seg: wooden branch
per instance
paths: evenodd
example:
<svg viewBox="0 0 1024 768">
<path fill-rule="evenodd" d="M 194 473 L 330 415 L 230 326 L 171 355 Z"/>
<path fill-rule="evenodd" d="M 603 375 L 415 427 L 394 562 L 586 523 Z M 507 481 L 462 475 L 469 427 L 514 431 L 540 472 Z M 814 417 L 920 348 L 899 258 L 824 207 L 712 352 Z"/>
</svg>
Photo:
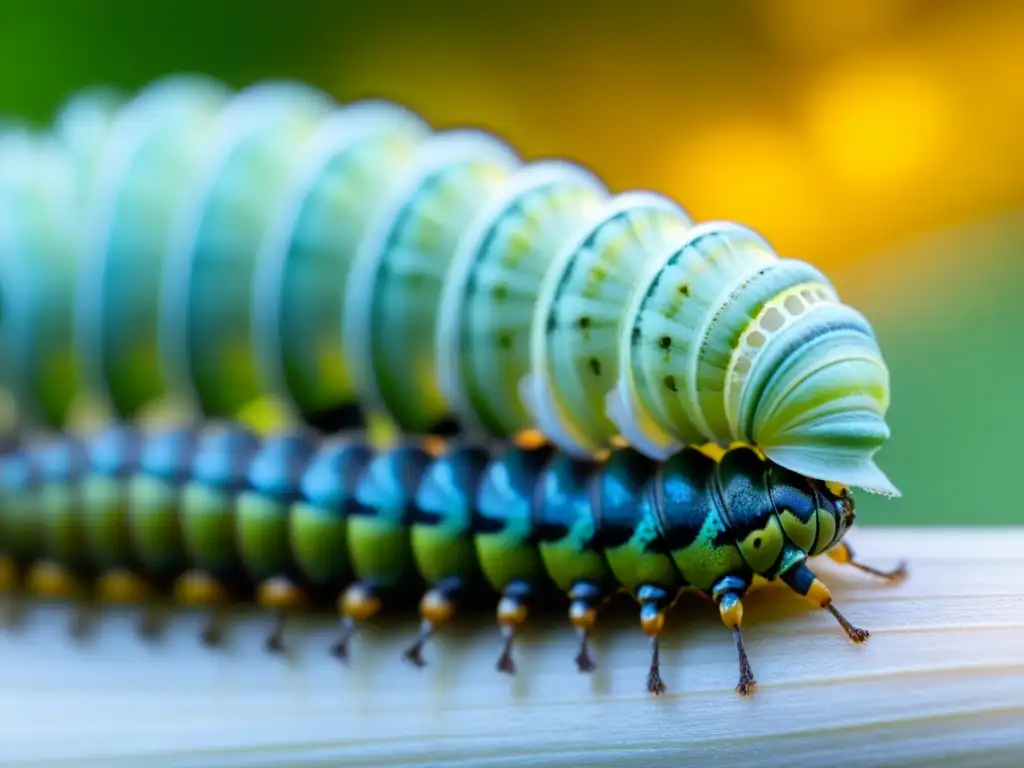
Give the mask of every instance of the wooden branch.
<svg viewBox="0 0 1024 768">
<path fill-rule="evenodd" d="M 923 530 L 875 528 L 850 535 L 861 559 L 887 568 L 906 555 L 911 578 L 894 588 L 831 562 L 814 564 L 849 619 L 873 632 L 867 646 L 852 646 L 829 615 L 772 586 L 748 597 L 744 633 L 759 688 L 750 700 L 735 695 L 736 653 L 711 604 L 683 600 L 670 615 L 661 663 L 669 694 L 656 699 L 644 691 L 648 646 L 628 602 L 599 625 L 595 643 L 599 671 L 584 677 L 574 669 L 575 636 L 562 617 L 539 617 L 518 648 L 519 675 L 513 680 L 494 671 L 500 642 L 491 617 L 466 616 L 445 630 L 427 650 L 429 667 L 417 671 L 399 658 L 417 626 L 412 617 L 374 624 L 360 635 L 347 668 L 325 654 L 335 627 L 312 619 L 293 623 L 286 638 L 292 650 L 288 659 L 269 657 L 261 647 L 270 618 L 247 614 L 231 622 L 228 649 L 205 651 L 195 640 L 202 617 L 176 614 L 162 643 L 148 648 L 134 635 L 135 616 L 107 612 L 91 640 L 78 647 L 67 635 L 67 606 L 30 606 L 23 628 L 0 636 L 0 765 L 192 766 L 612 766 L 725 764 L 741 766 L 892 765 L 964 765 L 983 755 L 985 765 L 1018 765 L 1024 750 L 1024 530 Z"/>
</svg>

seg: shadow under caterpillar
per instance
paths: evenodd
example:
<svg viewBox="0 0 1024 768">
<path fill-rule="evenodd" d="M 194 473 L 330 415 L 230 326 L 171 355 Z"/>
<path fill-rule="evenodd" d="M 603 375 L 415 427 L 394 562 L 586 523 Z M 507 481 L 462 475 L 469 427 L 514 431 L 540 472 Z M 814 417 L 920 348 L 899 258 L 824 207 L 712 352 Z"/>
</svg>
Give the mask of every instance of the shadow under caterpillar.
<svg viewBox="0 0 1024 768">
<path fill-rule="evenodd" d="M 199 427 L 166 428 L 147 434 L 129 424 L 114 424 L 90 436 L 63 435 L 26 440 L 3 455 L 0 465 L 0 584 L 15 591 L 20 573 L 30 594 L 83 601 L 72 630 L 85 634 L 90 602 L 143 604 L 142 634 L 157 633 L 152 606 L 168 600 L 212 611 L 202 642 L 219 644 L 221 614 L 232 601 L 251 596 L 276 617 L 266 647 L 281 652 L 286 615 L 336 599 L 343 627 L 331 652 L 345 660 L 356 628 L 393 602 L 397 593 L 420 588 L 421 630 L 404 655 L 421 666 L 423 645 L 471 594 L 496 593 L 502 641 L 497 669 L 513 674 L 513 641 L 535 600 L 563 595 L 580 642 L 575 662 L 582 673 L 595 668 L 587 643 L 600 609 L 615 593 L 626 592 L 639 604 L 641 627 L 652 643 L 647 691 L 662 694 L 658 641 L 669 609 L 684 591 L 696 591 L 715 603 L 738 651 L 740 695 L 751 694 L 756 682 L 742 641 L 743 596 L 759 580 L 779 580 L 835 617 L 852 642 L 864 642 L 869 633 L 850 624 L 833 603 L 829 590 L 805 564 L 809 556 L 825 554 L 893 583 L 907 575 L 903 566 L 886 573 L 857 562 L 844 537 L 854 522 L 854 503 L 848 487 L 796 475 L 748 446 L 685 448 L 659 463 L 630 448 L 618 448 L 602 461 L 575 458 L 537 440 L 483 445 L 462 439 L 408 438 L 385 450 L 374 450 L 358 436 L 318 439 L 300 430 L 260 438 L 237 423 L 215 422 Z"/>
</svg>

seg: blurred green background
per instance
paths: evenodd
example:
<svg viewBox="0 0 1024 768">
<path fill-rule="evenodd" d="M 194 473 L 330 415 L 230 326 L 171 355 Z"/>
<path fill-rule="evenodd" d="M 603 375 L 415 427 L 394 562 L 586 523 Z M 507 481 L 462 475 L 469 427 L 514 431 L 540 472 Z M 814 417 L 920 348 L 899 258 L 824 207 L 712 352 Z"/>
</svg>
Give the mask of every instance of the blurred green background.
<svg viewBox="0 0 1024 768">
<path fill-rule="evenodd" d="M 807 259 L 829 272 L 846 299 L 874 321 L 893 373 L 892 440 L 879 461 L 905 494 L 899 501 L 860 497 L 863 521 L 881 524 L 1004 524 L 1024 522 L 1014 493 L 1021 460 L 1024 319 L 1018 305 L 1024 265 L 1024 3 L 999 0 L 865 0 L 837 5 L 814 0 L 744 2 L 555 3 L 398 3 L 74 0 L 1 0 L 0 5 L 0 112 L 47 122 L 60 103 L 81 87 L 104 83 L 131 91 L 166 73 L 205 72 L 238 87 L 266 78 L 293 77 L 320 87 L 342 100 L 371 95 L 401 100 L 439 127 L 471 123 L 497 131 L 529 158 L 563 155 L 592 167 L 615 189 L 651 187 L 679 199 L 697 219 L 731 218 L 758 228 L 784 253 Z"/>
</svg>

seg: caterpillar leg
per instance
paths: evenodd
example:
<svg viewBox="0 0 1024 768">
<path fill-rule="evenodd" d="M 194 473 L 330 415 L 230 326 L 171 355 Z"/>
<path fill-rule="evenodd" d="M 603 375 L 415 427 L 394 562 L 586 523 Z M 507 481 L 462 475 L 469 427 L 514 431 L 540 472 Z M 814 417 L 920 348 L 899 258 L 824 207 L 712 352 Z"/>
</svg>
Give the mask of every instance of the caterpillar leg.
<svg viewBox="0 0 1024 768">
<path fill-rule="evenodd" d="M 140 576 L 124 568 L 115 568 L 101 574 L 94 585 L 94 593 L 99 603 L 103 604 L 124 606 L 129 605 L 146 605 L 152 597 L 152 588 L 149 582 Z M 140 635 L 147 638 L 155 636 L 155 631 L 152 635 L 143 633 L 140 627 Z"/>
<path fill-rule="evenodd" d="M 464 585 L 460 578 L 443 579 L 423 595 L 420 602 L 421 628 L 416 640 L 403 654 L 404 658 L 419 668 L 426 664 L 422 657 L 423 647 L 439 625 L 449 620 L 455 611 L 458 598 L 463 593 Z"/>
<path fill-rule="evenodd" d="M 793 567 L 780 576 L 781 580 L 798 594 L 804 596 L 820 607 L 829 611 L 844 630 L 851 641 L 858 644 L 866 641 L 870 635 L 868 631 L 852 625 L 839 611 L 833 603 L 831 594 L 827 587 L 818 579 L 804 562 Z"/>
<path fill-rule="evenodd" d="M 749 586 L 747 582 L 735 576 L 727 576 L 718 581 L 712 588 L 712 597 L 718 605 L 721 618 L 726 627 L 731 630 L 737 652 L 739 669 L 739 680 L 735 691 L 742 696 L 749 696 L 756 689 L 756 681 L 744 645 L 740 628 L 743 616 L 742 598 Z"/>
<path fill-rule="evenodd" d="M 665 589 L 656 585 L 647 584 L 640 587 L 634 596 L 640 604 L 640 619 L 642 629 L 650 639 L 651 651 L 651 658 L 647 682 L 647 691 L 655 695 L 659 695 L 665 692 L 666 688 L 660 673 L 660 638 L 665 622 L 665 614 L 672 600 L 672 595 Z"/>
<path fill-rule="evenodd" d="M 113 569 L 102 574 L 96 582 L 96 593 L 99 600 L 105 604 L 118 605 L 136 605 L 144 603 L 152 597 L 152 588 L 148 581 L 126 569 Z"/>
<path fill-rule="evenodd" d="M 529 604 L 533 596 L 533 588 L 530 583 L 522 580 L 513 580 L 506 585 L 497 608 L 497 620 L 503 636 L 503 646 L 496 665 L 499 672 L 511 675 L 517 673 L 512 653 L 515 639 L 517 632 L 527 619 Z"/>
<path fill-rule="evenodd" d="M 210 615 L 207 623 L 200 636 L 201 642 L 208 647 L 220 646 L 223 641 L 222 612 L 230 600 L 230 594 L 226 587 L 210 574 L 200 571 L 188 571 L 176 581 L 174 589 L 176 601 L 184 606 L 206 608 L 210 610 Z"/>
<path fill-rule="evenodd" d="M 826 553 L 828 557 L 837 563 L 851 566 L 857 569 L 891 583 L 897 583 L 905 579 L 908 574 L 906 561 L 901 561 L 896 567 L 890 571 L 881 570 L 857 561 L 853 550 L 848 543 L 842 541 Z"/>
<path fill-rule="evenodd" d="M 28 590 L 33 594 L 45 600 L 57 600 L 77 603 L 69 629 L 71 636 L 77 639 L 83 639 L 89 632 L 92 614 L 91 595 L 81 579 L 70 569 L 52 560 L 44 560 L 32 566 L 27 579 Z"/>
<path fill-rule="evenodd" d="M 349 645 L 356 632 L 357 623 L 366 621 L 381 610 L 382 604 L 379 593 L 372 585 L 364 582 L 358 582 L 349 586 L 338 600 L 338 610 L 342 617 L 342 628 L 339 636 L 331 648 L 331 654 L 341 660 L 347 660 Z"/>
<path fill-rule="evenodd" d="M 162 603 L 152 599 L 141 607 L 141 614 L 137 626 L 137 632 L 140 638 L 149 641 L 155 641 L 160 635 L 163 628 L 162 616 L 164 607 Z"/>
<path fill-rule="evenodd" d="M 584 673 L 592 672 L 596 666 L 590 653 L 589 644 L 590 635 L 596 623 L 598 609 L 605 597 L 604 591 L 598 584 L 582 581 L 574 584 L 568 594 L 570 602 L 569 611 L 570 621 L 577 631 L 579 638 L 579 649 L 575 659 L 579 672 Z"/>
<path fill-rule="evenodd" d="M 282 653 L 285 649 L 283 638 L 283 634 L 288 614 L 302 607 L 306 601 L 306 594 L 289 579 L 284 577 L 275 577 L 263 581 L 259 586 L 257 594 L 257 600 L 260 605 L 274 612 L 274 624 L 265 642 L 265 646 L 270 653 Z"/>
</svg>

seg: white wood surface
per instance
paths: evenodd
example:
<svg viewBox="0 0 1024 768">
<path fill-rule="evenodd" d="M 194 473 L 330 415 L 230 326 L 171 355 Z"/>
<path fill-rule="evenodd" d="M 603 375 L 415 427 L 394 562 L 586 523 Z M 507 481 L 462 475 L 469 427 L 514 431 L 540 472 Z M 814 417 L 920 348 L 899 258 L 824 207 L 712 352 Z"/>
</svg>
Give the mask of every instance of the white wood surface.
<svg viewBox="0 0 1024 768">
<path fill-rule="evenodd" d="M 496 628 L 487 616 L 465 617 L 446 630 L 426 652 L 431 666 L 417 671 L 399 658 L 416 627 L 411 617 L 378 623 L 359 637 L 347 668 L 325 654 L 335 628 L 331 623 L 305 622 L 291 626 L 289 659 L 268 657 L 261 647 L 268 620 L 251 614 L 231 621 L 228 649 L 212 653 L 195 642 L 201 617 L 176 614 L 164 642 L 148 648 L 133 635 L 133 615 L 105 614 L 88 644 L 78 647 L 67 636 L 68 611 L 60 606 L 32 606 L 20 631 L 0 633 L 0 765 L 139 766 L 606 766 L 703 765 L 760 766 L 893 765 L 1020 766 L 1024 752 L 1024 528 L 1012 530 L 859 530 L 850 535 L 861 559 L 887 568 L 906 555 L 911 578 L 892 588 L 829 561 L 814 564 L 849 620 L 873 632 L 863 648 L 849 643 L 831 617 L 782 590 L 770 588 L 748 597 L 743 634 L 760 688 L 749 701 L 735 696 L 736 660 L 731 639 L 710 603 L 684 599 L 671 614 L 661 659 L 668 694 L 656 699 L 645 692 L 647 645 L 630 606 L 624 602 L 600 627 L 594 644 L 599 670 L 588 678 L 574 670 L 574 633 L 558 616 L 538 621 L 519 646 L 517 679 L 501 676 L 493 669 L 499 644 Z"/>
</svg>

